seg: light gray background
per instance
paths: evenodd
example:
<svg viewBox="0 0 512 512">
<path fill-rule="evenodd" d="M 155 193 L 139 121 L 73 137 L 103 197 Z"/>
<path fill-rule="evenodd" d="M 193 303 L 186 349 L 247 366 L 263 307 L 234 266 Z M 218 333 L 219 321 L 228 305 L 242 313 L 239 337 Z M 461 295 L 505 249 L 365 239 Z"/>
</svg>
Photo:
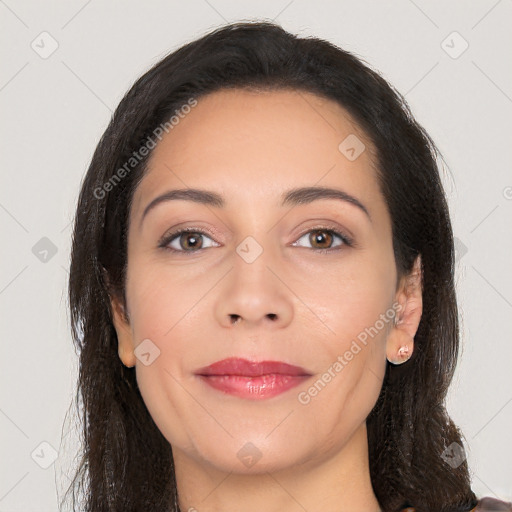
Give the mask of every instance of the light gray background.
<svg viewBox="0 0 512 512">
<path fill-rule="evenodd" d="M 69 419 L 62 425 L 75 388 L 76 359 L 69 332 L 66 293 L 72 220 L 80 183 L 96 145 L 121 97 L 138 76 L 171 50 L 230 20 L 274 19 L 292 32 L 323 37 L 362 57 L 405 95 L 416 117 L 437 142 L 449 167 L 443 171 L 458 248 L 457 282 L 463 334 L 461 360 L 449 395 L 448 410 L 467 438 L 466 448 L 476 494 L 512 500 L 512 371 L 512 269 L 512 174 L 511 170 L 512 78 L 509 53 L 512 46 L 512 1 L 341 1 L 308 2 L 300 0 L 234 2 L 227 0 L 116 2 L 94 0 L 48 2 L 0 0 L 1 39 L 4 51 L 0 80 L 2 180 L 0 192 L 0 223 L 2 231 L 2 261 L 0 277 L 1 337 L 2 341 L 0 415 L 1 447 L 0 512 L 57 511 L 57 493 L 67 482 L 66 472 L 77 446 Z M 44 236 L 51 240 L 58 252 L 45 255 L 37 244 Z M 53 41 L 59 44 L 55 52 L 47 57 Z M 52 446 L 60 455 L 53 463 Z M 470 47 L 459 55 L 466 40 Z"/>
</svg>

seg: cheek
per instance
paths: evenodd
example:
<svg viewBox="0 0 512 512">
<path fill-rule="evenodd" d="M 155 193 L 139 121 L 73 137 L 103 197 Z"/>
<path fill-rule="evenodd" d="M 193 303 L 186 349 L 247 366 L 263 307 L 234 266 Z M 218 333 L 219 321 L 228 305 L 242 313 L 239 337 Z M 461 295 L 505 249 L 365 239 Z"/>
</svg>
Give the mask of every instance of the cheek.
<svg viewBox="0 0 512 512">
<path fill-rule="evenodd" d="M 127 284 L 127 296 L 129 311 L 131 312 L 132 328 L 137 339 L 148 338 L 159 340 L 172 337 L 174 329 L 187 321 L 187 312 L 191 310 L 201 297 L 201 287 L 198 283 L 191 286 L 191 282 L 186 282 L 172 269 L 166 268 L 151 262 L 147 262 L 143 265 L 137 265 L 135 261 L 129 273 Z"/>
<path fill-rule="evenodd" d="M 394 268 L 380 261 L 364 261 L 361 257 L 359 261 L 353 262 L 330 273 L 328 281 L 321 291 L 314 292 L 310 290 L 309 297 L 314 299 L 314 304 L 312 308 L 323 321 L 324 325 L 329 328 L 329 333 L 326 339 L 336 346 L 336 350 L 343 350 L 353 339 L 366 340 L 374 339 L 378 340 L 385 337 L 390 327 L 393 316 L 392 301 L 395 277 Z"/>
<path fill-rule="evenodd" d="M 178 367 L 170 364 L 169 351 L 163 351 L 159 357 L 148 366 L 137 364 L 136 369 L 136 375 L 137 383 L 145 405 L 153 420 L 162 434 L 171 445 L 194 451 L 190 433 L 190 428 L 204 413 L 184 390 L 182 382 L 183 378 Z M 199 421 L 204 425 L 207 418 Z"/>
<path fill-rule="evenodd" d="M 389 307 L 389 288 L 381 282 L 379 288 L 369 276 L 357 281 L 345 281 L 331 293 L 323 296 L 322 307 L 318 304 L 321 315 L 329 329 L 327 335 L 317 337 L 316 351 L 323 354 L 324 364 L 321 371 L 309 388 L 303 389 L 298 401 L 307 411 L 308 418 L 324 418 L 324 427 L 337 442 L 342 443 L 349 437 L 356 427 L 362 423 L 375 405 L 381 389 L 386 368 L 386 338 L 392 323 L 393 309 Z"/>
<path fill-rule="evenodd" d="M 318 400 L 313 396 L 318 390 L 313 390 L 304 397 L 304 401 L 315 401 L 314 407 L 319 407 L 318 414 L 322 413 L 320 404 L 338 404 L 335 414 L 351 411 L 349 415 L 357 416 L 361 412 L 366 415 L 373 406 L 380 391 L 386 368 L 386 338 L 392 326 L 394 313 L 392 297 L 395 291 L 395 279 L 394 258 L 382 250 L 366 253 L 354 258 L 330 273 L 328 283 L 319 294 L 310 293 L 310 297 L 316 297 L 316 302 L 312 308 L 323 321 L 322 328 L 323 336 L 316 337 L 327 360 L 317 388 L 321 391 L 322 397 Z"/>
<path fill-rule="evenodd" d="M 155 423 L 170 444 L 194 451 L 189 428 L 205 412 L 184 390 L 190 377 L 184 374 L 191 355 L 191 331 L 197 321 L 193 314 L 193 306 L 202 295 L 197 287 L 186 286 L 177 277 L 175 273 L 165 276 L 170 272 L 154 264 L 147 264 L 138 268 L 134 265 L 127 281 L 127 295 L 135 347 L 144 340 L 148 349 L 150 361 L 147 365 L 138 359 L 136 366 L 137 383 L 146 406 Z M 209 418 L 204 418 L 202 424 L 206 423 Z"/>
</svg>

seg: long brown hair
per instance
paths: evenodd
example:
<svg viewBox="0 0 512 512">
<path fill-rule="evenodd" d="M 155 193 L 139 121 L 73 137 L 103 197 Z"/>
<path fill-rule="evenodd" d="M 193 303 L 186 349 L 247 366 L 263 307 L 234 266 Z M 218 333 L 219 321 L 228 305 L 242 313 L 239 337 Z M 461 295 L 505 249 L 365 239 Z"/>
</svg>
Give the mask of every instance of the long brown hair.
<svg viewBox="0 0 512 512">
<path fill-rule="evenodd" d="M 394 512 L 406 506 L 414 506 L 418 512 L 464 512 L 478 504 L 470 485 L 467 463 L 448 464 L 442 454 L 453 442 L 462 447 L 462 435 L 445 410 L 445 397 L 455 369 L 459 347 L 458 313 L 454 285 L 454 242 L 448 208 L 436 161 L 440 154 L 433 141 L 413 117 L 402 95 L 357 56 L 315 37 L 300 38 L 269 22 L 248 22 L 225 25 L 167 55 L 135 82 L 118 106 L 95 151 L 81 187 L 74 226 L 69 284 L 69 299 L 73 339 L 80 356 L 76 406 L 82 421 L 82 461 L 67 492 L 72 491 L 73 510 L 99 511 L 177 511 L 175 503 L 177 493 L 171 446 L 153 422 L 139 391 L 134 368 L 126 368 L 119 358 L 116 332 L 113 325 L 110 298 L 115 295 L 125 300 L 126 242 L 128 215 L 133 194 L 145 171 L 148 155 L 126 168 L 126 164 L 152 134 L 188 101 L 225 88 L 250 88 L 256 90 L 290 89 L 311 92 L 337 102 L 355 118 L 376 147 L 379 185 L 391 214 L 394 252 L 399 278 L 411 272 L 415 257 L 421 253 L 423 280 L 423 313 L 415 339 L 413 358 L 399 367 L 388 364 L 380 395 L 367 420 L 370 472 L 374 492 L 384 512 Z"/>
</svg>

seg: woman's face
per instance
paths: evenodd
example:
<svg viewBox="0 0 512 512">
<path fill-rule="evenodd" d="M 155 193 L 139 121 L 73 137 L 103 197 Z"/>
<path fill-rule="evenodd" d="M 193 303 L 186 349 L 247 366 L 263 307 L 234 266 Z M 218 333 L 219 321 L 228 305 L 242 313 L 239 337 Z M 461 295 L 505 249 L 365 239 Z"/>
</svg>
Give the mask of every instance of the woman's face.
<svg viewBox="0 0 512 512">
<path fill-rule="evenodd" d="M 147 408 L 176 455 L 219 469 L 242 473 L 271 471 L 327 459 L 344 447 L 356 431 L 362 427 L 379 394 L 386 366 L 386 341 L 396 304 L 396 276 L 390 218 L 372 166 L 370 142 L 338 104 L 309 93 L 292 91 L 256 92 L 226 90 L 206 96 L 165 135 L 154 150 L 147 173 L 135 192 L 130 213 L 126 293 L 129 322 L 124 328 L 117 323 L 120 357 L 127 366 L 136 365 L 137 381 Z M 282 362 L 302 368 L 302 376 L 270 375 L 263 378 L 198 376 L 198 372 L 215 362 L 234 357 L 255 361 Z M 224 205 L 181 199 L 160 200 L 145 210 L 156 198 L 172 190 L 200 189 L 220 197 Z M 356 198 L 361 206 L 339 197 L 299 192 L 309 187 L 334 189 Z M 160 248 L 162 237 L 186 228 L 196 232 L 170 237 Z M 227 369 L 212 372 L 226 376 Z"/>
</svg>

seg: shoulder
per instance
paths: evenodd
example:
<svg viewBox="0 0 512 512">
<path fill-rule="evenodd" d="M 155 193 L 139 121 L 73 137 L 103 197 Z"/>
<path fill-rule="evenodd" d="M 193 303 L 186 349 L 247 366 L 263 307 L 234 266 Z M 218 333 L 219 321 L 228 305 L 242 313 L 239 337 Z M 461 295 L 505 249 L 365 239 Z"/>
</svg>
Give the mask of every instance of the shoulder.
<svg viewBox="0 0 512 512">
<path fill-rule="evenodd" d="M 470 512 L 512 512 L 512 502 L 507 502 L 490 497 L 485 497 L 480 499 L 476 507 Z"/>
<path fill-rule="evenodd" d="M 484 497 L 478 501 L 476 507 L 472 509 L 468 512 L 512 512 L 512 502 L 507 502 L 497 499 L 490 497 Z M 401 510 L 400 512 L 416 512 L 416 509 L 413 507 L 409 507 Z"/>
</svg>

